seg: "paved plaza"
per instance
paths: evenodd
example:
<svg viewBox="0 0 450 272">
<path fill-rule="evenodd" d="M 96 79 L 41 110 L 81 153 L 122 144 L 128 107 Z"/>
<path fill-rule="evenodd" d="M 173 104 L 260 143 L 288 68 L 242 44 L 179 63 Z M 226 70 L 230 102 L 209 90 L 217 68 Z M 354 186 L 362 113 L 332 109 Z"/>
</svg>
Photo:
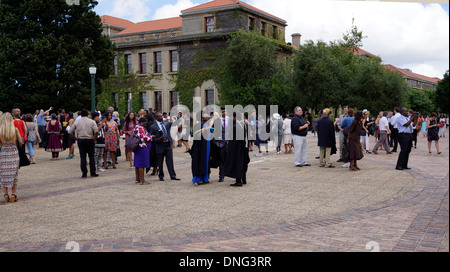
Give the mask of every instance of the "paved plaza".
<svg viewBox="0 0 450 272">
<path fill-rule="evenodd" d="M 229 187 L 234 180 L 226 178 L 224 182 L 218 183 L 218 169 L 211 170 L 213 183 L 194 187 L 191 182 L 191 160 L 184 148 L 176 148 L 174 156 L 175 170 L 182 181 L 170 181 L 166 170 L 166 181 L 161 181 L 155 176 L 146 176 L 151 185 L 139 185 L 134 183 L 134 168 L 130 168 L 124 156 L 120 157 L 117 170 L 110 169 L 95 178 L 81 179 L 78 150 L 74 159 L 66 160 L 68 150 L 64 151 L 58 161 L 51 161 L 51 154 L 41 149 L 36 151 L 37 163 L 20 169 L 18 191 L 19 203 L 0 203 L 0 252 L 27 251 L 67 251 L 71 248 L 82 251 L 105 252 L 117 251 L 196 252 L 312 252 L 326 251 L 338 252 L 379 250 L 383 252 L 400 251 L 449 251 L 449 139 L 442 137 L 440 143 L 442 154 L 428 153 L 426 139 L 419 136 L 418 149 L 413 149 L 410 158 L 411 170 L 399 171 L 394 169 L 398 154 L 389 155 L 379 150 L 379 155 L 367 154 L 359 163 L 361 171 L 351 172 L 336 162 L 338 155 L 332 155 L 335 169 L 319 168 L 317 140 L 313 135 L 308 135 L 308 161 L 312 167 L 294 167 L 294 154 L 275 155 L 273 143 L 269 144 L 270 154 L 251 157 L 248 173 L 248 184 L 240 188 Z M 371 136 L 371 147 L 375 143 Z"/>
</svg>

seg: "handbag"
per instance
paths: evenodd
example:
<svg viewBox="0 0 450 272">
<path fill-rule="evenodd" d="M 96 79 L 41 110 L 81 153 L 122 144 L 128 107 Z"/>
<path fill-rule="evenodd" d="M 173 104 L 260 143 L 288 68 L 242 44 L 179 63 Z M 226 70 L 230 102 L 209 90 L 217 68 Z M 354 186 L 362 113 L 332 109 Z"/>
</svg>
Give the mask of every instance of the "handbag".
<svg viewBox="0 0 450 272">
<path fill-rule="evenodd" d="M 140 142 L 140 138 L 138 137 L 133 133 L 128 139 L 126 143 L 125 142 L 125 147 L 133 152 L 136 152 L 138 150 Z"/>
<path fill-rule="evenodd" d="M 366 136 L 366 130 L 362 129 L 361 132 L 361 136 Z"/>
<path fill-rule="evenodd" d="M 440 126 L 441 128 L 445 126 L 445 124 L 442 120 L 439 124 L 439 128 Z"/>
</svg>

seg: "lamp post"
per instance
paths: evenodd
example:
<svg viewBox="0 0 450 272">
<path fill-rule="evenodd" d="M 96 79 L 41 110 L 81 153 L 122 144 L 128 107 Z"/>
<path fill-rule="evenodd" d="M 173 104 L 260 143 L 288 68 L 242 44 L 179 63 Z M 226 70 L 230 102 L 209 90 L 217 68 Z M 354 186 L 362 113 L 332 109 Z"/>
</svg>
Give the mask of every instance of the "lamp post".
<svg viewBox="0 0 450 272">
<path fill-rule="evenodd" d="M 89 72 L 91 76 L 91 112 L 92 114 L 95 110 L 95 76 L 97 68 L 93 65 L 95 64 L 91 64 L 91 65 L 89 68 Z"/>
</svg>

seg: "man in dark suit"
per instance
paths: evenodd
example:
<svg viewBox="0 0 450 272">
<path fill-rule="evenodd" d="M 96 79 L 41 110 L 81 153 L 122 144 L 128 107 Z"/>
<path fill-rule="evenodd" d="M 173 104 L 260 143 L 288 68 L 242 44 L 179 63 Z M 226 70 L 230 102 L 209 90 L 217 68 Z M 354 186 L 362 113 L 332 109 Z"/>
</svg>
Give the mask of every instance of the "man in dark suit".
<svg viewBox="0 0 450 272">
<path fill-rule="evenodd" d="M 217 135 L 216 134 L 215 143 L 218 148 L 219 148 L 221 161 L 219 169 L 219 182 L 223 182 L 224 180 L 224 172 L 226 156 L 228 142 L 225 135 L 228 125 L 232 125 L 226 113 L 225 107 L 221 107 L 221 109 L 222 117 L 215 120 L 214 124 L 214 128 L 221 128 L 221 130 L 217 129 L 218 133 L 219 131 L 222 132 Z M 229 131 L 230 133 L 230 128 Z"/>
<path fill-rule="evenodd" d="M 333 121 L 328 117 L 330 112 L 329 108 L 323 111 L 322 118 L 317 122 L 318 134 L 318 146 L 320 146 L 320 167 L 334 168 L 335 166 L 331 164 L 330 158 L 332 154 L 332 150 L 336 147 L 336 139 L 334 125 Z"/>
<path fill-rule="evenodd" d="M 161 113 L 155 113 L 155 122 L 150 128 L 150 134 L 155 137 L 152 142 L 155 146 L 157 156 L 159 177 L 160 181 L 164 181 L 163 161 L 166 160 L 166 165 L 171 178 L 171 180 L 180 180 L 176 175 L 174 168 L 173 162 L 172 139 L 170 135 L 170 129 L 172 124 L 168 121 L 163 121 L 163 117 Z"/>
</svg>

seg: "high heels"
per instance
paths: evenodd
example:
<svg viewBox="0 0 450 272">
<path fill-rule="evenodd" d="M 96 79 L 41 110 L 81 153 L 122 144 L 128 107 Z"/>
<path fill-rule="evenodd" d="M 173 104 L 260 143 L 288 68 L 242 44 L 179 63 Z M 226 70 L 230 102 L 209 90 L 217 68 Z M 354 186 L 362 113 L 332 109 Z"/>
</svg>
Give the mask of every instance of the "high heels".
<svg viewBox="0 0 450 272">
<path fill-rule="evenodd" d="M 4 202 L 6 203 L 10 201 L 10 198 L 8 194 L 5 194 L 4 197 Z"/>
<path fill-rule="evenodd" d="M 18 199 L 17 195 L 13 194 L 12 193 L 10 200 L 10 202 L 17 202 L 18 200 Z"/>
</svg>

